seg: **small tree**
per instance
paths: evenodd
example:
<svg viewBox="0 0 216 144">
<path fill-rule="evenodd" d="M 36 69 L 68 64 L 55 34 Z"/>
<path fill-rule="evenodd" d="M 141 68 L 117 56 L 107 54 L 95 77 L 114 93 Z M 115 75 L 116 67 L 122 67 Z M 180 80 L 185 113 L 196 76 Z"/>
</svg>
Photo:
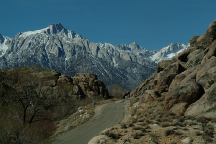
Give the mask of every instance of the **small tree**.
<svg viewBox="0 0 216 144">
<path fill-rule="evenodd" d="M 44 96 L 43 97 L 44 93 L 41 89 L 36 90 L 33 86 L 25 86 L 21 89 L 23 90 L 17 95 L 18 104 L 19 103 L 22 109 L 22 119 L 24 126 L 27 123 L 31 124 L 32 122 L 36 121 L 43 120 L 43 116 L 44 106 L 46 102 L 46 100 Z"/>
</svg>

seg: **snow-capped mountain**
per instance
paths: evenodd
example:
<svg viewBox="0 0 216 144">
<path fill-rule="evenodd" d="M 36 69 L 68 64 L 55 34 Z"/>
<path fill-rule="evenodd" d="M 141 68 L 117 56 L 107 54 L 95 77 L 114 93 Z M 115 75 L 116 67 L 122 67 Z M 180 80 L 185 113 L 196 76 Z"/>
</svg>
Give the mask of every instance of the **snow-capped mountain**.
<svg viewBox="0 0 216 144">
<path fill-rule="evenodd" d="M 177 43 L 171 43 L 171 44 L 161 49 L 153 55 L 150 58 L 157 63 L 161 61 L 161 60 L 165 60 L 170 59 L 179 53 L 186 49 L 187 49 L 188 45 Z"/>
<path fill-rule="evenodd" d="M 92 42 L 78 34 L 65 28 L 60 24 L 54 24 L 43 29 L 34 31 L 30 31 L 17 34 L 15 37 L 5 42 L 5 38 L 1 36 L 1 46 L 0 68 L 8 68 L 28 66 L 32 66 L 34 65 L 46 68 L 50 68 L 69 75 L 73 75 L 79 72 L 87 73 L 93 73 L 98 75 L 99 79 L 103 80 L 109 87 L 114 84 L 118 84 L 127 89 L 131 89 L 144 79 L 148 77 L 155 69 L 155 63 L 148 58 L 153 54 L 152 52 L 140 47 L 138 44 L 134 43 L 127 45 L 113 45 L 109 43 L 96 43 Z"/>
<path fill-rule="evenodd" d="M 7 37 L 5 37 L 0 34 L 0 57 L 1 57 L 5 54 L 9 47 L 10 39 Z"/>
<path fill-rule="evenodd" d="M 0 68 L 10 68 L 28 66 L 40 66 L 40 67 L 53 69 L 62 73 L 73 76 L 77 73 L 94 73 L 109 86 L 117 84 L 127 89 L 132 89 L 154 72 L 156 66 L 156 62 L 160 61 L 160 60 L 169 58 L 179 52 L 179 50 L 183 49 L 187 46 L 179 44 L 173 44 L 164 48 L 158 52 L 148 50 L 141 47 L 136 43 L 134 42 L 127 45 L 113 45 L 109 43 L 96 43 L 92 42 L 78 34 L 63 27 L 62 24 L 54 24 L 39 30 L 18 33 L 14 38 L 10 38 L 0 35 Z"/>
</svg>

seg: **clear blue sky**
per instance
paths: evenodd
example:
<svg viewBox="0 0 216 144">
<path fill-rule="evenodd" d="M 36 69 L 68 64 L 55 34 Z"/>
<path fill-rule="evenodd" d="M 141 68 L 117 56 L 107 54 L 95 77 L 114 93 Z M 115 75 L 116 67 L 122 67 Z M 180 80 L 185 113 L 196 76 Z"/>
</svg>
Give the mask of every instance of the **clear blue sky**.
<svg viewBox="0 0 216 144">
<path fill-rule="evenodd" d="M 216 0 L 1 0 L 0 7 L 0 32 L 1 34 L 13 37 L 16 33 L 31 30 L 43 28 L 53 23 L 62 23 L 65 27 L 74 31 L 95 42 L 110 42 L 114 44 L 131 43 L 129 42 L 136 41 L 145 48 L 154 49 L 158 49 L 172 42 L 182 42 L 186 43 L 191 37 L 193 35 L 198 35 L 204 32 L 209 24 L 216 19 L 215 8 L 216 4 Z"/>
</svg>

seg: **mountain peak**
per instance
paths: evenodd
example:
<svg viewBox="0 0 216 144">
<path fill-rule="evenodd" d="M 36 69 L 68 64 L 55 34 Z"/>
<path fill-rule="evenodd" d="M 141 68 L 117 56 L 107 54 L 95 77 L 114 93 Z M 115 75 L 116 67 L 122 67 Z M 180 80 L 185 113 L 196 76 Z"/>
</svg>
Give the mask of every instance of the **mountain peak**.
<svg viewBox="0 0 216 144">
<path fill-rule="evenodd" d="M 161 49 L 153 55 L 152 54 L 151 59 L 157 63 L 162 60 L 165 60 L 170 59 L 179 53 L 186 49 L 187 49 L 188 45 L 183 44 L 179 43 L 172 43 L 167 46 Z"/>
<path fill-rule="evenodd" d="M 52 24 L 45 28 L 37 30 L 32 31 L 22 32 L 17 35 L 20 37 L 25 37 L 23 38 L 30 36 L 38 34 L 42 34 L 51 35 L 61 34 L 65 35 L 70 38 L 83 38 L 82 36 L 74 32 L 67 29 L 60 23 L 56 24 Z"/>
<path fill-rule="evenodd" d="M 49 25 L 46 31 L 48 34 L 54 34 L 64 31 L 65 32 L 68 30 L 65 28 L 64 27 L 61 23 L 58 24 L 53 24 Z"/>
<path fill-rule="evenodd" d="M 135 42 L 131 42 L 129 45 L 130 48 L 135 49 L 139 49 L 140 48 L 139 44 L 138 44 L 134 41 Z"/>
<path fill-rule="evenodd" d="M 0 34 L 0 43 L 3 43 L 5 39 L 3 35 Z"/>
</svg>

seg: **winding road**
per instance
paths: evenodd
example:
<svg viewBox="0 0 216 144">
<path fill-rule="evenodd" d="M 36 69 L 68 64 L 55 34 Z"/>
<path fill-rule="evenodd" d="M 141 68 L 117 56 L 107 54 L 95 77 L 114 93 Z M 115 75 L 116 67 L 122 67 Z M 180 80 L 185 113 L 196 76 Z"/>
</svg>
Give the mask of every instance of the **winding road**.
<svg viewBox="0 0 216 144">
<path fill-rule="evenodd" d="M 75 128 L 60 135 L 58 135 L 52 143 L 55 144 L 87 144 L 90 139 L 98 134 L 103 130 L 112 126 L 118 123 L 124 118 L 125 108 L 126 102 L 124 101 L 115 101 L 117 102 L 108 103 L 101 106 L 97 106 L 96 108 L 94 117 L 87 122 L 82 125 Z"/>
</svg>

